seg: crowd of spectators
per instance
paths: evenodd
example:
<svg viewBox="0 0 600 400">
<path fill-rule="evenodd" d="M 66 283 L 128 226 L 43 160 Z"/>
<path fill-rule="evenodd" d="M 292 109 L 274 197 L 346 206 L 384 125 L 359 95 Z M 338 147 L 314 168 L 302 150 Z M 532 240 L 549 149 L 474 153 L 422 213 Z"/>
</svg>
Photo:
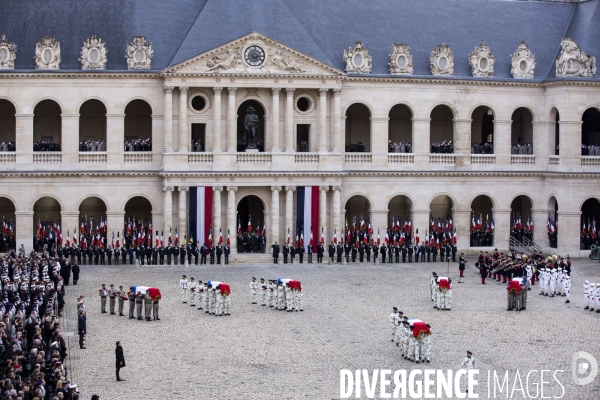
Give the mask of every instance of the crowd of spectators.
<svg viewBox="0 0 600 400">
<path fill-rule="evenodd" d="M 582 144 L 581 149 L 581 155 L 588 156 L 600 156 L 600 146 L 596 144 L 592 145 L 586 145 Z"/>
<path fill-rule="evenodd" d="M 531 143 L 527 143 L 525 144 L 515 144 L 511 145 L 511 154 L 516 154 L 529 155 L 533 154 L 533 147 Z"/>
<path fill-rule="evenodd" d="M 451 141 L 444 141 L 440 142 L 435 142 L 431 144 L 430 149 L 431 153 L 453 153 L 454 151 L 453 146 L 453 142 Z"/>
<path fill-rule="evenodd" d="M 494 152 L 493 143 L 489 143 L 485 142 L 487 143 L 472 143 L 471 148 L 471 154 L 493 154 Z"/>
<path fill-rule="evenodd" d="M 38 152 L 57 152 L 61 151 L 61 147 L 59 143 L 55 141 L 42 140 L 40 141 L 34 142 L 33 149 L 33 151 Z"/>
<path fill-rule="evenodd" d="M 361 142 L 357 143 L 359 144 L 347 144 L 345 147 L 345 152 L 365 152 L 365 147 L 363 143 Z"/>
<path fill-rule="evenodd" d="M 152 151 L 152 145 L 150 139 L 138 139 L 134 140 L 126 141 L 124 145 L 124 151 L 127 152 L 133 152 Z"/>
<path fill-rule="evenodd" d="M 69 278 L 65 278 L 66 273 L 70 276 L 70 264 L 57 261 L 46 251 L 41 253 L 31 252 L 28 257 L 21 248 L 18 254 L 13 250 L 5 254 L 0 260 L 2 265 L 1 276 L 1 293 L 0 312 L 3 317 L 0 323 L 0 355 L 4 361 L 0 368 L 0 399 L 7 400 L 78 399 L 77 385 L 70 385 L 64 363 L 68 353 L 59 318 L 65 304 L 65 288 Z"/>
<path fill-rule="evenodd" d="M 388 142 L 388 153 L 412 153 L 412 147 L 411 143 L 396 142 L 392 142 L 390 139 Z"/>
<path fill-rule="evenodd" d="M 15 142 L 11 141 L 7 142 L 2 142 L 0 145 L 0 152 L 14 152 L 16 149 Z"/>
<path fill-rule="evenodd" d="M 82 152 L 102 152 L 106 151 L 106 142 L 102 140 L 88 140 L 80 142 L 79 147 L 79 151 Z"/>
<path fill-rule="evenodd" d="M 196 140 L 198 141 L 192 140 L 191 145 L 192 152 L 204 152 L 205 150 L 204 144 L 203 144 L 202 140 Z"/>
</svg>

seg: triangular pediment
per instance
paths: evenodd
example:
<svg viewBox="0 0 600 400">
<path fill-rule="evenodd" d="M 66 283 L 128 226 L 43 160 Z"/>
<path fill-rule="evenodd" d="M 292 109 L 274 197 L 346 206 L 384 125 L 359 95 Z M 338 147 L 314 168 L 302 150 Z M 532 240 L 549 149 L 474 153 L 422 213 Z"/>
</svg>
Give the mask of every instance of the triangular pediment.
<svg viewBox="0 0 600 400">
<path fill-rule="evenodd" d="M 214 49 L 165 69 L 162 73 L 177 74 L 238 74 L 261 75 L 280 75 L 291 76 L 295 75 L 314 76 L 337 76 L 344 75 L 343 72 L 258 33 L 251 33 Z"/>
</svg>

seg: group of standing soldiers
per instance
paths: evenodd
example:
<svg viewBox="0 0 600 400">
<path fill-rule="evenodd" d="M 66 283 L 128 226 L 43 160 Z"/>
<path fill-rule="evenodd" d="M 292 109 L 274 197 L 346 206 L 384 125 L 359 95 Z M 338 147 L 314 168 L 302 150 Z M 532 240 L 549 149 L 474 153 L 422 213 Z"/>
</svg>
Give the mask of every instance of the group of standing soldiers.
<svg viewBox="0 0 600 400">
<path fill-rule="evenodd" d="M 253 233 L 244 232 L 244 233 L 237 235 L 237 248 L 239 253 L 264 253 L 266 244 L 264 235 L 255 232 Z"/>
<path fill-rule="evenodd" d="M 149 291 L 136 291 L 134 286 L 130 286 L 129 291 L 126 293 L 121 285 L 117 291 L 112 283 L 108 290 L 104 283 L 102 286 L 99 290 L 99 294 L 101 301 L 101 313 L 107 313 L 106 308 L 107 298 L 109 302 L 110 315 L 116 315 L 115 308 L 118 301 L 118 316 L 124 316 L 124 302 L 129 300 L 129 319 L 145 320 L 148 321 L 156 320 L 160 320 L 159 315 L 159 302 L 160 298 L 153 299 Z M 142 309 L 144 309 L 144 316 L 142 318 Z"/>
<path fill-rule="evenodd" d="M 302 291 L 303 287 L 299 281 L 291 280 L 274 279 L 267 282 L 262 277 L 259 284 L 254 276 L 249 284 L 251 299 L 251 304 L 257 304 L 257 296 L 260 292 L 261 306 L 268 306 L 277 310 L 290 312 L 297 311 L 303 311 L 303 295 Z"/>
<path fill-rule="evenodd" d="M 452 262 L 456 261 L 457 246 L 448 244 L 437 246 L 433 245 L 399 244 L 379 245 L 372 243 L 367 243 L 361 242 L 358 246 L 349 244 L 348 242 L 342 245 L 341 243 L 335 244 L 332 241 L 328 247 L 328 253 L 332 264 L 335 258 L 337 263 L 342 263 L 343 257 L 346 263 L 353 262 L 364 262 L 371 262 L 371 253 L 373 256 L 373 262 L 376 263 L 381 253 L 381 263 L 401 263 L 405 263 L 420 262 L 438 262 L 437 254 L 441 255 L 439 261 L 443 262 L 447 261 L 451 258 Z M 284 248 L 284 264 L 285 262 L 285 246 Z"/>
<path fill-rule="evenodd" d="M 229 285 L 222 282 L 210 281 L 204 282 L 200 280 L 196 282 L 192 276 L 188 282 L 186 275 L 183 275 L 179 283 L 181 291 L 181 299 L 183 304 L 190 303 L 190 307 L 197 307 L 198 310 L 203 310 L 210 315 L 221 316 L 225 316 L 230 315 L 230 297 L 231 291 Z"/>
<path fill-rule="evenodd" d="M 393 324 L 391 342 L 396 344 L 396 346 L 401 347 L 401 354 L 404 359 L 417 363 L 424 362 L 430 363 L 431 347 L 431 340 L 430 336 L 431 332 L 429 324 L 425 324 L 423 321 L 405 316 L 402 311 L 399 311 L 397 307 L 393 307 L 393 310 L 389 317 L 389 321 Z"/>
</svg>

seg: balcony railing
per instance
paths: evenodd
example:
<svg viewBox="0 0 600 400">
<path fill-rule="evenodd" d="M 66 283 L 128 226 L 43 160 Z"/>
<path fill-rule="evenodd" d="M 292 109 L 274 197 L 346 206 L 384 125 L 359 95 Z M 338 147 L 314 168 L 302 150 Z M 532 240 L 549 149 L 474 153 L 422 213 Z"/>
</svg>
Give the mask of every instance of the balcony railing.
<svg viewBox="0 0 600 400">
<path fill-rule="evenodd" d="M 271 154 L 267 153 L 237 153 L 237 163 L 245 163 L 266 164 L 272 162 Z"/>
<path fill-rule="evenodd" d="M 492 154 L 486 155 L 478 154 L 480 155 L 471 155 L 471 164 L 496 164 L 496 156 Z"/>
<path fill-rule="evenodd" d="M 199 164 L 212 163 L 213 161 L 213 154 L 211 153 L 193 153 L 188 155 L 188 163 Z"/>
<path fill-rule="evenodd" d="M 16 154 L 13 152 L 8 153 L 4 152 L 0 152 L 0 163 L 15 163 L 16 161 Z"/>
<path fill-rule="evenodd" d="M 295 156 L 295 163 L 318 163 L 319 161 L 319 157 L 317 153 L 296 153 Z"/>
<path fill-rule="evenodd" d="M 524 165 L 534 165 L 535 163 L 535 156 L 533 155 L 511 155 L 511 164 Z"/>
<path fill-rule="evenodd" d="M 440 164 L 451 165 L 455 164 L 455 155 L 453 154 L 430 154 L 429 161 L 430 164 Z"/>
<path fill-rule="evenodd" d="M 600 156 L 582 156 L 581 159 L 581 166 L 600 166 Z"/>
<path fill-rule="evenodd" d="M 152 153 L 150 152 L 125 152 L 124 155 L 124 162 L 127 163 L 151 163 L 152 161 Z"/>
<path fill-rule="evenodd" d="M 414 164 L 414 154 L 410 153 L 391 153 L 393 154 L 388 154 L 388 163 L 393 164 Z"/>
<path fill-rule="evenodd" d="M 62 153 L 60 152 L 34 152 L 33 155 L 33 162 L 36 163 L 61 163 L 62 161 Z"/>
<path fill-rule="evenodd" d="M 549 156 L 549 165 L 559 165 L 559 156 Z"/>
<path fill-rule="evenodd" d="M 106 163 L 107 161 L 107 153 L 105 152 L 80 152 L 79 155 L 79 162 L 82 163 Z"/>
<path fill-rule="evenodd" d="M 372 154 L 370 153 L 345 153 L 345 163 L 371 163 L 372 161 Z"/>
</svg>

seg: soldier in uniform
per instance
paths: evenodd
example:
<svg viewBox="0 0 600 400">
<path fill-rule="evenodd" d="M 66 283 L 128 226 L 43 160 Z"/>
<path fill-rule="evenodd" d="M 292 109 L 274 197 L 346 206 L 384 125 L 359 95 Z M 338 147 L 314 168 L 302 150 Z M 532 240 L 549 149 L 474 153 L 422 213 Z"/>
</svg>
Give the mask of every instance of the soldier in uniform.
<svg viewBox="0 0 600 400">
<path fill-rule="evenodd" d="M 215 249 L 214 244 L 212 247 L 211 245 L 209 252 L 210 259 L 210 263 L 212 266 L 215 262 Z"/>
<path fill-rule="evenodd" d="M 310 245 L 309 244 L 307 253 L 308 255 L 308 263 L 312 263 L 313 247 L 314 246 Z"/>
<path fill-rule="evenodd" d="M 408 258 L 408 262 L 411 263 L 412 263 L 413 251 L 413 247 L 409 244 L 408 244 L 404 246 L 407 248 Z M 403 253 L 403 259 L 404 257 L 404 251 Z"/>
<path fill-rule="evenodd" d="M 267 284 L 264 279 L 265 278 L 261 278 L 259 288 L 261 296 L 261 306 L 266 306 L 267 304 L 267 294 L 268 288 Z"/>
<path fill-rule="evenodd" d="M 192 256 L 194 252 L 195 247 L 191 247 L 193 246 L 190 244 L 188 244 L 186 248 L 186 250 L 188 261 L 188 265 L 192 265 Z"/>
<path fill-rule="evenodd" d="M 200 264 L 206 264 L 206 261 L 207 247 L 205 242 L 200 248 Z"/>
<path fill-rule="evenodd" d="M 136 297 L 134 291 L 133 293 L 133 288 L 132 285 L 127 293 L 127 297 L 129 301 L 129 319 L 133 319 L 134 317 L 134 312 Z"/>
<path fill-rule="evenodd" d="M 328 247 L 328 252 L 331 263 L 332 265 L 334 262 L 334 257 L 336 253 L 336 246 L 335 246 L 332 241 Z"/>
<path fill-rule="evenodd" d="M 110 315 L 115 315 L 115 309 L 117 293 L 116 289 L 115 289 L 113 284 L 111 284 L 110 287 L 108 294 L 109 294 L 109 299 Z"/>
<path fill-rule="evenodd" d="M 120 249 L 115 247 L 113 251 L 114 261 L 114 265 L 119 265 L 120 259 Z"/>
<path fill-rule="evenodd" d="M 108 265 L 112 265 L 112 257 L 113 253 L 112 248 L 109 244 L 107 251 L 106 250 L 106 255 L 108 259 Z"/>
<path fill-rule="evenodd" d="M 322 243 L 319 243 L 317 247 L 317 263 L 323 263 L 324 247 Z"/>
<path fill-rule="evenodd" d="M 142 308 L 144 297 L 144 296 L 141 292 L 137 292 L 135 298 L 136 296 L 136 312 L 137 320 L 142 320 Z"/>
<path fill-rule="evenodd" d="M 193 248 L 194 262 L 195 265 L 198 265 L 199 252 L 199 248 L 198 246 L 194 246 Z"/>
<path fill-rule="evenodd" d="M 452 245 L 451 250 L 452 258 L 452 262 L 456 262 L 457 247 L 456 245 Z"/>
<path fill-rule="evenodd" d="M 129 262 L 131 266 L 133 263 L 133 249 L 131 245 L 128 248 Z"/>
<path fill-rule="evenodd" d="M 163 246 L 160 246 L 158 249 L 159 261 L 159 265 L 164 265 L 164 262 L 165 250 Z"/>
<path fill-rule="evenodd" d="M 369 262 L 370 262 L 371 254 L 371 249 L 372 249 L 370 244 L 367 244 L 365 247 L 366 261 Z"/>
<path fill-rule="evenodd" d="M 296 252 L 298 255 L 299 257 L 299 261 L 301 265 L 303 263 L 303 259 L 305 250 L 304 251 L 304 246 L 298 246 L 298 248 L 296 248 Z"/>
<path fill-rule="evenodd" d="M 445 261 L 445 255 L 446 247 L 445 245 L 441 245 L 440 248 L 440 261 L 443 262 Z"/>
<path fill-rule="evenodd" d="M 179 255 L 180 259 L 180 263 L 181 265 L 185 265 L 185 262 L 186 250 L 183 244 L 180 246 Z"/>
<path fill-rule="evenodd" d="M 437 252 L 438 254 L 437 246 L 433 245 L 431 251 L 433 263 L 437 261 Z M 429 259 L 428 260 L 429 262 Z"/>
<path fill-rule="evenodd" d="M 251 297 L 251 304 L 257 304 L 256 300 L 256 296 L 258 288 L 258 284 L 255 277 L 252 277 L 252 279 L 249 285 Z"/>
<path fill-rule="evenodd" d="M 288 256 L 290 249 L 286 242 L 286 244 L 283 247 L 283 255 L 284 259 L 283 263 L 286 264 L 287 264 L 288 258 Z"/>
<path fill-rule="evenodd" d="M 229 259 L 230 251 L 230 246 L 226 244 L 223 251 L 224 253 L 224 264 L 227 265 L 229 264 Z"/>
<path fill-rule="evenodd" d="M 189 289 L 189 293 L 190 305 L 192 307 L 196 306 L 197 290 L 197 285 L 193 277 L 190 277 Z"/>
<path fill-rule="evenodd" d="M 345 255 L 346 263 L 349 263 L 349 259 L 350 251 L 351 251 L 350 246 L 346 240 L 346 243 L 344 245 L 344 251 Z"/>
<path fill-rule="evenodd" d="M 119 312 L 119 316 L 124 316 L 123 311 L 124 305 L 124 301 L 127 297 L 127 296 L 123 289 L 123 286 L 119 286 L 119 290 L 117 292 L 118 308 Z"/>
<path fill-rule="evenodd" d="M 157 247 L 153 247 L 151 248 L 152 252 L 151 254 L 152 260 L 152 265 L 158 265 L 159 250 Z"/>
<path fill-rule="evenodd" d="M 352 262 L 354 263 L 356 262 L 357 254 L 358 253 L 357 246 L 355 245 L 351 247 Z"/>
<path fill-rule="evenodd" d="M 217 245 L 216 247 L 216 251 L 217 265 L 220 265 L 221 263 L 222 249 L 221 245 Z"/>
<path fill-rule="evenodd" d="M 399 263 L 400 261 L 400 256 L 401 250 L 399 244 L 397 244 L 394 249 L 395 259 L 395 263 Z"/>
<path fill-rule="evenodd" d="M 340 243 L 338 243 L 336 249 L 337 259 L 337 263 L 341 264 L 342 263 L 343 247 Z"/>
<path fill-rule="evenodd" d="M 272 253 L 274 261 L 274 264 L 278 264 L 279 250 L 279 246 L 276 240 L 275 242 L 272 246 Z"/>
<path fill-rule="evenodd" d="M 171 266 L 172 264 L 171 260 L 172 256 L 172 248 L 169 244 L 165 250 L 165 251 L 167 258 L 167 265 Z"/>
<path fill-rule="evenodd" d="M 121 260 L 123 265 L 126 265 L 127 250 L 124 246 L 121 250 Z"/>
<path fill-rule="evenodd" d="M 99 295 L 101 298 L 101 313 L 106 313 L 106 309 L 105 311 L 106 305 L 106 300 L 108 295 L 108 291 L 103 283 L 101 289 L 99 289 Z"/>
<path fill-rule="evenodd" d="M 385 244 L 383 244 L 380 249 L 382 258 L 382 264 L 385 264 L 386 258 L 386 251 L 387 249 Z"/>
<path fill-rule="evenodd" d="M 187 303 L 187 297 L 188 283 L 186 275 L 183 275 L 181 281 L 180 279 L 181 297 L 182 303 Z"/>
<path fill-rule="evenodd" d="M 144 300 L 145 316 L 146 321 L 151 321 L 151 315 L 153 303 L 152 305 L 152 299 L 148 291 L 147 290 L 144 296 Z"/>
<path fill-rule="evenodd" d="M 365 247 L 364 243 L 361 243 L 359 246 L 358 252 L 359 254 L 359 262 L 364 262 Z"/>
<path fill-rule="evenodd" d="M 373 247 L 373 262 L 376 263 L 377 261 L 379 251 L 379 247 L 376 243 Z"/>
<path fill-rule="evenodd" d="M 160 320 L 159 315 L 159 298 L 156 298 L 156 299 L 152 301 L 152 307 L 153 319 L 156 320 Z"/>
<path fill-rule="evenodd" d="M 178 265 L 179 257 L 179 248 L 174 246 L 173 246 L 172 250 L 174 262 L 174 265 Z"/>
</svg>

